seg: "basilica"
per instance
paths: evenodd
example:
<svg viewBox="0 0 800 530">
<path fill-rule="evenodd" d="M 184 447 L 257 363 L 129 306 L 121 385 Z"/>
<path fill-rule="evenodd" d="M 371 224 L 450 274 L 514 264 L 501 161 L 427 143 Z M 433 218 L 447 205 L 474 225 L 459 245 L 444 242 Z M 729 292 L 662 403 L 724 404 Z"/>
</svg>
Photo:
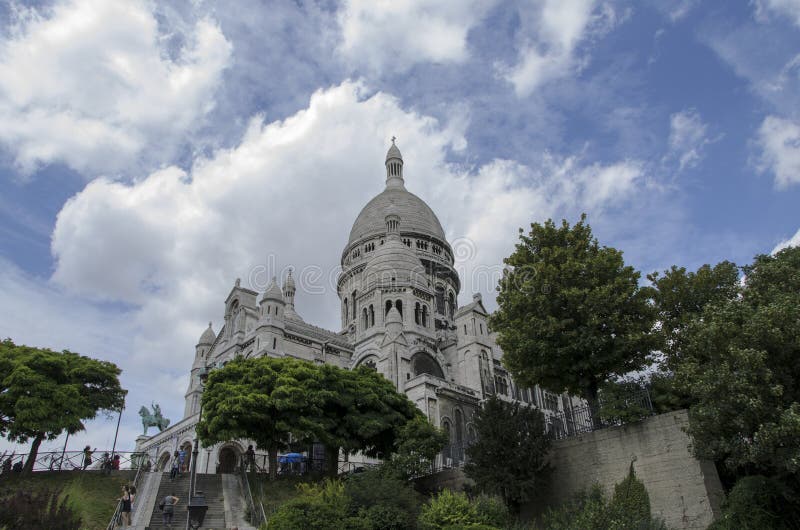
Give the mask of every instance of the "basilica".
<svg viewBox="0 0 800 530">
<path fill-rule="evenodd" d="M 475 437 L 471 419 L 480 402 L 493 394 L 505 400 L 516 400 L 543 410 L 551 427 L 562 421 L 574 398 L 540 389 L 518 387 L 502 365 L 502 352 L 487 324 L 488 313 L 479 294 L 473 295 L 471 303 L 459 307 L 460 278 L 455 269 L 453 252 L 438 217 L 423 200 L 406 189 L 403 158 L 393 139 L 385 159 L 385 188 L 364 206 L 356 218 L 341 256 L 341 272 L 337 280 L 341 325 L 340 331 L 326 330 L 305 321 L 295 303 L 296 284 L 291 271 L 281 280 L 274 278 L 262 294 L 245 287 L 237 280 L 224 302 L 224 323 L 217 334 L 210 324 L 199 338 L 186 394 L 184 418 L 156 435 L 138 437 L 136 450 L 145 453 L 162 468 L 176 449 L 190 449 L 199 415 L 202 386 L 199 374 L 208 367 L 220 367 L 236 356 L 286 356 L 348 368 L 364 365 L 377 370 L 419 407 L 431 422 L 449 432 L 450 443 L 442 454 L 442 465 L 458 465 L 464 458 L 464 449 Z M 199 472 L 231 471 L 251 441 L 233 440 L 200 450 L 198 465 Z"/>
</svg>

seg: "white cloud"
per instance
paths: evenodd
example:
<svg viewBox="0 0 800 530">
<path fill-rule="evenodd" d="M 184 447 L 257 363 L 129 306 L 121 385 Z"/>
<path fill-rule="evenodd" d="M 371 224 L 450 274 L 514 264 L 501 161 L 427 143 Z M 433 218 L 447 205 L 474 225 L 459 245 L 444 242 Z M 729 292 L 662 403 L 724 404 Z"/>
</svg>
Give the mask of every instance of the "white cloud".
<svg viewBox="0 0 800 530">
<path fill-rule="evenodd" d="M 759 170 L 763 172 L 768 171 L 774 175 L 776 186 L 780 189 L 784 189 L 791 185 L 800 183 L 800 125 L 792 121 L 774 116 L 767 116 L 758 130 L 756 142 L 762 150 L 758 164 Z"/>
<path fill-rule="evenodd" d="M 764 20 L 769 18 L 769 14 L 773 14 L 789 18 L 795 25 L 800 26 L 800 0 L 755 0 L 755 12 L 757 20 Z"/>
<path fill-rule="evenodd" d="M 513 85 L 518 96 L 523 97 L 528 96 L 541 86 L 553 80 L 569 76 L 581 70 L 588 61 L 588 55 L 580 53 L 580 47 L 593 37 L 607 32 L 616 22 L 616 14 L 608 4 L 602 4 L 594 0 L 530 0 L 520 8 L 521 26 L 518 39 L 519 45 L 518 62 L 512 66 L 502 63 L 496 64 L 499 75 Z"/>
<path fill-rule="evenodd" d="M 800 246 L 800 228 L 792 237 L 791 237 L 778 243 L 772 250 L 769 254 L 774 254 L 773 255 L 782 250 L 789 247 L 795 247 Z"/>
<path fill-rule="evenodd" d="M 708 138 L 708 126 L 694 109 L 688 109 L 670 115 L 669 152 L 667 156 L 677 160 L 680 170 L 696 167 L 704 156 L 703 150 L 705 146 L 713 141 Z"/>
<path fill-rule="evenodd" d="M 483 17 L 494 4 L 494 0 L 466 0 L 455 2 L 444 2 L 433 0 L 408 0 L 400 2 L 389 0 L 347 0 L 339 10 L 338 19 L 342 34 L 339 52 L 352 65 L 379 72 L 389 70 L 403 71 L 420 62 L 463 62 L 469 55 L 467 44 L 468 33 Z"/>
<path fill-rule="evenodd" d="M 391 94 L 369 92 L 361 83 L 349 81 L 315 93 L 306 108 L 283 120 L 266 123 L 256 116 L 237 145 L 196 161 L 188 172 L 171 166 L 126 183 L 98 178 L 62 206 L 51 241 L 57 267 L 50 281 L 27 276 L 6 262 L 0 264 L 0 336 L 10 335 L 21 343 L 70 349 L 117 362 L 123 369 L 123 384 L 132 391 L 123 424 L 129 433 L 137 430 L 137 408 L 155 397 L 173 420 L 180 416 L 194 344 L 210 319 L 220 329 L 224 300 L 236 277 L 257 288 L 292 264 L 299 282 L 297 308 L 307 321 L 333 329 L 338 326 L 338 300 L 333 286 L 341 253 L 360 208 L 384 187 L 384 159 L 389 137 L 395 133 L 404 156 L 407 188 L 427 201 L 439 217 L 456 252 L 463 283 L 461 303 L 480 290 L 490 303 L 504 258 L 514 248 L 516 229 L 549 217 L 574 219 L 585 210 L 598 222 L 606 209 L 634 203 L 647 180 L 639 161 L 588 164 L 579 156 L 544 155 L 539 163 L 529 166 L 510 160 L 495 160 L 476 168 L 447 163 L 446 153 L 465 149 L 463 116 L 458 113 L 447 123 L 404 109 Z M 102 446 L 109 430 L 99 427 L 91 445 Z"/>
<path fill-rule="evenodd" d="M 22 11 L 11 30 L 0 42 L 0 141 L 13 155 L 15 163 L 22 172 L 30 174 L 43 164 L 61 162 L 89 175 L 129 170 L 142 156 L 156 162 L 167 159 L 185 136 L 213 106 L 213 96 L 231 54 L 231 46 L 211 19 L 202 19 L 183 36 L 187 44 L 176 52 L 169 49 L 149 3 L 142 1 L 125 2 L 118 0 L 68 0 L 57 4 L 46 12 Z"/>
</svg>

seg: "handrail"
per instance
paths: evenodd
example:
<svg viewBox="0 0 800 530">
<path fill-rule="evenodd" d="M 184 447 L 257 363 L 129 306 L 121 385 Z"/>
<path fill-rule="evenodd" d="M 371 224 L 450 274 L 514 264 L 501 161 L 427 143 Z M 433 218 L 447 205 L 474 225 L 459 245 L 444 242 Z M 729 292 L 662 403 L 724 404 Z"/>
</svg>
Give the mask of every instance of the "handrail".
<svg viewBox="0 0 800 530">
<path fill-rule="evenodd" d="M 114 514 L 106 528 L 106 530 L 113 530 L 116 526 L 117 521 L 121 514 L 122 505 L 122 501 L 119 500 L 116 507 Z M 137 472 L 132 483 L 132 484 L 138 491 L 138 483 L 144 467 L 140 464 L 137 469 Z"/>
<path fill-rule="evenodd" d="M 84 451 L 49 451 L 47 452 L 38 452 L 31 471 L 35 472 L 72 471 L 84 469 Z M 108 454 L 110 459 L 114 455 L 120 456 L 119 465 L 119 470 L 134 469 L 139 466 L 141 460 L 147 456 L 143 452 L 120 451 L 109 451 L 95 449 L 92 453 L 92 463 L 85 468 L 89 470 L 109 471 L 111 469 L 103 466 L 104 461 L 103 454 Z M 6 472 L 6 460 L 8 462 L 7 466 L 12 473 L 15 463 L 20 470 L 24 465 L 29 455 L 25 453 L 5 453 L 0 459 L 3 463 L 4 472 Z"/>
<path fill-rule="evenodd" d="M 266 515 L 264 511 L 263 505 L 259 499 L 257 510 L 256 504 L 252 496 L 252 492 L 250 487 L 249 480 L 245 466 L 240 466 L 240 472 L 242 476 L 245 489 L 245 501 L 247 502 L 250 514 L 251 524 L 257 528 L 266 522 Z"/>
</svg>

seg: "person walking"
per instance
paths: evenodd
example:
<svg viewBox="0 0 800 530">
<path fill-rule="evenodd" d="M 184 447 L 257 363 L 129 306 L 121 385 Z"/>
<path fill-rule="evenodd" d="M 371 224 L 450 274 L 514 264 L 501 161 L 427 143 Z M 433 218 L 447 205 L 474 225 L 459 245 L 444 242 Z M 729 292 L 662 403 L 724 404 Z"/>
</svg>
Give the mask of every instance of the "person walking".
<svg viewBox="0 0 800 530">
<path fill-rule="evenodd" d="M 170 479 L 171 481 L 175 479 L 179 471 L 179 460 L 176 458 L 174 458 L 172 464 L 170 474 Z"/>
<path fill-rule="evenodd" d="M 83 451 L 83 464 L 82 469 L 85 470 L 92 464 L 92 457 L 93 451 L 88 444 Z"/>
<path fill-rule="evenodd" d="M 174 492 L 172 492 L 164 498 L 161 503 L 163 507 L 163 511 L 162 516 L 163 526 L 171 527 L 171 525 L 174 513 L 174 509 L 175 505 L 179 502 L 179 498 L 174 496 Z"/>
<path fill-rule="evenodd" d="M 122 528 L 129 527 L 131 523 L 132 498 L 128 487 L 127 485 L 122 487 L 122 496 L 118 499 L 122 504 L 120 513 L 121 519 L 121 524 Z"/>
<path fill-rule="evenodd" d="M 255 466 L 255 452 L 252 445 L 249 445 L 245 453 L 245 470 L 250 472 L 256 471 Z"/>
</svg>

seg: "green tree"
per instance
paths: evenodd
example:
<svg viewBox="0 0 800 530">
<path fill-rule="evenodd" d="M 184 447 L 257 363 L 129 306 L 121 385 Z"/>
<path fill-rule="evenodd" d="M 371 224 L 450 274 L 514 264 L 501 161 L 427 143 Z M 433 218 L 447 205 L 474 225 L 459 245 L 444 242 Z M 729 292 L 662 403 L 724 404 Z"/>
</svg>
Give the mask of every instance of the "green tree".
<svg viewBox="0 0 800 530">
<path fill-rule="evenodd" d="M 369 456 L 387 458 L 394 452 L 402 429 L 407 422 L 422 415 L 418 408 L 403 394 L 399 393 L 391 382 L 375 371 L 363 366 L 352 370 L 345 370 L 332 365 L 318 366 L 320 377 L 309 381 L 305 390 L 307 398 L 319 405 L 307 419 L 306 432 L 325 445 L 329 467 L 327 472 L 334 477 L 337 472 L 336 465 L 340 451 L 347 453 L 360 451 Z"/>
<path fill-rule="evenodd" d="M 477 441 L 466 450 L 468 459 L 464 469 L 466 474 L 475 481 L 478 488 L 487 493 L 499 495 L 514 512 L 518 511 L 521 504 L 529 500 L 537 488 L 541 488 L 549 468 L 545 460 L 551 441 L 549 435 L 545 434 L 545 422 L 542 413 L 538 410 L 515 403 L 511 404 L 493 397 L 483 403 L 474 418 Z"/>
<path fill-rule="evenodd" d="M 260 357 L 251 359 L 235 358 L 222 368 L 211 372 L 202 398 L 203 416 L 197 427 L 198 436 L 204 445 L 240 438 L 248 438 L 254 440 L 259 448 L 267 450 L 271 478 L 276 478 L 278 464 L 277 459 L 278 451 L 286 448 L 292 433 L 299 433 L 308 428 L 305 420 L 315 413 L 315 401 L 305 394 L 306 382 L 319 377 L 318 368 L 309 363 L 289 358 Z"/>
<path fill-rule="evenodd" d="M 599 387 L 606 379 L 643 368 L 649 360 L 651 351 L 658 345 L 658 338 L 653 332 L 656 311 L 650 302 L 651 289 L 639 287 L 639 273 L 625 264 L 621 252 L 616 249 L 599 245 L 583 215 L 573 227 L 565 221 L 558 227 L 550 219 L 543 224 L 533 223 L 527 236 L 520 230 L 520 240 L 514 252 L 504 261 L 508 267 L 500 281 L 497 300 L 499 308 L 490 320 L 492 328 L 499 333 L 498 342 L 504 351 L 504 362 L 521 384 L 528 386 L 538 385 L 557 391 L 564 390 L 583 396 L 596 408 Z"/>
<path fill-rule="evenodd" d="M 289 358 L 234 359 L 221 369 L 212 371 L 203 395 L 203 419 L 198 425 L 198 433 L 203 443 L 208 444 L 239 438 L 249 438 L 268 451 L 272 477 L 277 469 L 277 452 L 286 446 L 290 436 L 307 442 L 318 441 L 326 446 L 329 474 L 336 476 L 339 451 L 349 452 L 361 451 L 370 456 L 389 456 L 395 449 L 400 430 L 410 420 L 422 414 L 405 395 L 397 392 L 391 382 L 373 370 L 361 368 L 351 371 L 331 365 L 319 365 Z"/>
<path fill-rule="evenodd" d="M 432 463 L 448 442 L 447 433 L 431 424 L 424 416 L 418 415 L 403 426 L 400 431 L 396 451 L 389 462 L 389 467 L 404 478 L 409 478 L 430 472 Z"/>
<path fill-rule="evenodd" d="M 792 246 L 773 256 L 757 256 L 753 264 L 743 268 L 746 279 L 739 296 L 705 307 L 701 315 L 686 326 L 681 342 L 680 361 L 676 368 L 676 380 L 681 389 L 691 396 L 693 403 L 690 409 L 689 428 L 695 453 L 700 457 L 724 463 L 729 470 L 740 476 L 759 472 L 769 476 L 795 476 L 800 469 L 800 364 L 796 361 L 800 355 L 800 248 Z"/>
<path fill-rule="evenodd" d="M 66 350 L 61 352 L 15 344 L 9 338 L 0 344 L 0 431 L 12 442 L 24 443 L 32 439 L 31 448 L 22 472 L 31 473 L 42 441 L 55 439 L 64 431 L 73 434 L 84 429 L 84 421 L 95 418 L 100 411 L 120 410 L 124 404 L 125 390 L 121 388 L 119 380 L 120 370 L 115 364 L 86 357 Z"/>
</svg>

